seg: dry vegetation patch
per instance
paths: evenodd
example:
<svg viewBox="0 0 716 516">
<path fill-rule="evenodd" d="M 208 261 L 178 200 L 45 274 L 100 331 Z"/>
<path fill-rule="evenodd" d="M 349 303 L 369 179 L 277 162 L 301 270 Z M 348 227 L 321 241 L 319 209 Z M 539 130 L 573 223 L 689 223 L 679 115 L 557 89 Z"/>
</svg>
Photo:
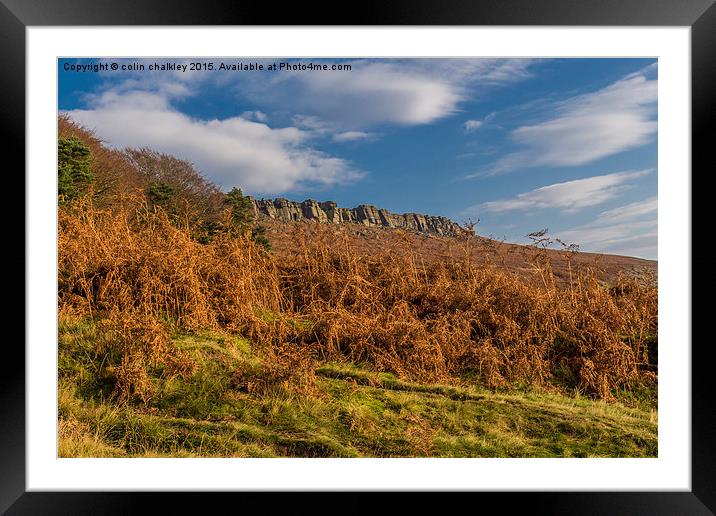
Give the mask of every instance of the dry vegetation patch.
<svg viewBox="0 0 716 516">
<path fill-rule="evenodd" d="M 333 238 L 329 230 L 308 237 L 297 227 L 293 258 L 278 260 L 246 238 L 223 235 L 208 243 L 196 242 L 189 228 L 176 227 L 160 210 L 151 211 L 140 202 L 102 210 L 85 201 L 59 211 L 59 299 L 61 312 L 105 318 L 115 331 L 113 342 L 122 358 L 115 371 L 119 392 L 150 396 L 142 371 L 159 363 L 178 374 L 187 374 L 193 367 L 167 344 L 166 330 L 198 331 L 212 329 L 240 334 L 276 357 L 276 370 L 265 374 L 281 379 L 280 364 L 287 363 L 286 371 L 300 371 L 296 357 L 371 362 L 377 368 L 413 380 L 449 382 L 467 378 L 492 388 L 515 384 L 544 385 L 557 382 L 609 400 L 615 390 L 656 381 L 656 369 L 649 346 L 655 346 L 657 326 L 657 291 L 653 280 L 621 276 L 614 285 L 605 285 L 588 268 L 575 273 L 566 286 L 555 281 L 549 263 L 536 260 L 531 280 L 495 265 L 449 260 L 427 266 L 408 246 L 368 256 L 355 251 L 347 241 Z"/>
</svg>

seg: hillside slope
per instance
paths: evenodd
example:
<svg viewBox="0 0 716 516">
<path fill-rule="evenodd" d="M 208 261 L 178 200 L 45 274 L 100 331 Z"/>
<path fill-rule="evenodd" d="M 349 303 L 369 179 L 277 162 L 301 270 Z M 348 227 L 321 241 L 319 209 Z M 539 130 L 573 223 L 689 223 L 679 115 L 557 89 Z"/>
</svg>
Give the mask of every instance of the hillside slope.
<svg viewBox="0 0 716 516">
<path fill-rule="evenodd" d="M 656 261 L 624 256 L 582 252 L 575 252 L 553 249 L 541 250 L 531 246 L 511 244 L 478 236 L 454 237 L 428 234 L 394 228 L 373 227 L 356 224 L 319 224 L 312 222 L 290 222 L 262 219 L 258 222 L 264 226 L 274 254 L 282 260 L 290 260 L 297 247 L 295 238 L 298 233 L 307 232 L 317 238 L 328 238 L 335 245 L 344 245 L 365 255 L 376 255 L 386 252 L 408 249 L 417 254 L 428 264 L 449 260 L 468 260 L 475 264 L 491 263 L 528 276 L 534 269 L 535 260 L 542 256 L 548 257 L 556 278 L 563 280 L 568 280 L 571 266 L 573 274 L 586 267 L 591 267 L 605 282 L 613 282 L 619 274 L 649 275 L 656 278 L 658 265 Z"/>
</svg>

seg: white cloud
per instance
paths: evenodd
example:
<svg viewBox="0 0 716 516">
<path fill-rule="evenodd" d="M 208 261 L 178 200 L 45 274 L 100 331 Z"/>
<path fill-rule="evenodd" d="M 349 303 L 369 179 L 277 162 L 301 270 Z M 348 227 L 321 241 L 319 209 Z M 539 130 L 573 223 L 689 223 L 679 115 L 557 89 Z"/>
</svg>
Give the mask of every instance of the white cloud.
<svg viewBox="0 0 716 516">
<path fill-rule="evenodd" d="M 522 211 L 545 209 L 558 209 L 568 213 L 577 211 L 584 208 L 601 204 L 617 196 L 631 186 L 625 183 L 651 173 L 650 169 L 638 171 L 626 171 L 597 176 L 544 186 L 518 195 L 513 198 L 486 202 L 466 210 L 472 212 L 488 212 L 497 213 L 517 210 Z"/>
<path fill-rule="evenodd" d="M 472 132 L 480 128 L 483 124 L 483 122 L 478 120 L 467 120 L 463 125 L 466 133 Z"/>
<path fill-rule="evenodd" d="M 657 196 L 650 198 L 606 211 L 602 212 L 595 223 L 601 223 L 606 222 L 611 223 L 631 220 L 655 213 L 657 212 L 658 206 Z"/>
<path fill-rule="evenodd" d="M 657 259 L 658 240 L 657 197 L 652 197 L 647 199 L 602 212 L 590 223 L 563 231 L 557 232 L 557 236 L 564 241 L 579 244 L 582 250 L 604 252 L 634 256 L 650 259 Z"/>
<path fill-rule="evenodd" d="M 494 111 L 486 116 L 481 120 L 471 119 L 464 122 L 463 126 L 466 133 L 472 132 L 482 127 L 487 123 L 491 122 L 495 118 L 496 114 Z"/>
<path fill-rule="evenodd" d="M 225 188 L 237 185 L 252 193 L 279 193 L 311 185 L 329 185 L 357 180 L 363 175 L 344 160 L 325 154 L 306 145 L 309 134 L 296 127 L 272 128 L 265 124 L 240 117 L 234 117 L 221 120 L 197 120 L 173 109 L 167 99 L 158 94 L 137 91 L 122 93 L 108 91 L 96 98 L 92 109 L 74 110 L 67 112 L 74 120 L 94 130 L 100 137 L 116 147 L 145 146 L 189 160 L 214 181 Z"/>
<path fill-rule="evenodd" d="M 404 125 L 426 124 L 456 112 L 458 103 L 465 97 L 448 81 L 414 73 L 392 65 L 376 63 L 361 66 L 358 71 L 314 74 L 297 73 L 292 76 L 298 83 L 298 95 L 293 95 L 294 107 L 298 112 L 311 114 L 337 123 L 344 127 L 356 128 L 385 123 Z"/>
<path fill-rule="evenodd" d="M 305 115 L 299 115 L 301 114 L 292 116 L 292 123 L 303 130 L 308 131 L 317 135 L 321 135 L 335 131 L 335 127 L 323 120 L 315 116 Z"/>
<path fill-rule="evenodd" d="M 536 124 L 519 127 L 511 132 L 511 139 L 522 148 L 506 155 L 485 171 L 469 174 L 468 178 L 507 172 L 516 169 L 538 166 L 574 166 L 586 164 L 648 143 L 657 131 L 656 112 L 657 90 L 657 79 L 647 79 L 645 74 L 652 69 L 648 68 L 638 73 L 631 74 L 607 87 L 592 93 L 577 96 L 554 106 L 557 116 Z"/>
<path fill-rule="evenodd" d="M 366 141 L 373 141 L 379 138 L 379 134 L 371 132 L 353 130 L 347 131 L 341 131 L 338 125 L 327 121 L 315 116 L 305 115 L 293 115 L 292 120 L 293 124 L 302 130 L 308 135 L 313 138 L 329 138 L 336 143 L 344 143 Z"/>
<path fill-rule="evenodd" d="M 595 252 L 633 256 L 649 259 L 657 259 L 658 241 L 657 220 L 625 223 L 595 228 L 585 228 L 575 229 L 558 233 L 559 238 L 566 242 L 579 244 L 582 251 Z"/>
<path fill-rule="evenodd" d="M 529 69 L 536 61 L 532 59 L 427 59 L 411 60 L 380 59 L 350 61 L 353 70 L 317 73 L 295 72 L 283 72 L 268 83 L 244 85 L 246 92 L 259 102 L 270 103 L 290 109 L 305 116 L 314 117 L 338 127 L 343 131 L 362 129 L 380 124 L 411 125 L 427 124 L 459 112 L 459 103 L 485 90 L 507 83 L 519 81 L 531 76 Z M 285 88 L 287 82 L 292 84 L 290 88 Z"/>
<path fill-rule="evenodd" d="M 339 143 L 361 141 L 376 139 L 376 135 L 374 133 L 370 133 L 359 131 L 348 131 L 344 132 L 338 133 L 333 136 L 333 141 Z"/>
<path fill-rule="evenodd" d="M 115 81 L 117 72 L 111 71 L 99 72 L 99 76 L 112 86 L 109 91 L 119 94 L 124 94 L 139 91 L 156 94 L 168 99 L 181 99 L 191 96 L 203 85 L 210 83 L 224 83 L 227 77 L 226 75 L 212 75 L 196 70 L 192 71 L 188 67 L 191 60 L 187 59 L 157 59 L 147 58 L 140 61 L 146 67 L 150 65 L 160 66 L 170 63 L 177 65 L 171 70 L 149 73 L 145 70 L 138 70 L 122 72 L 122 79 L 119 83 Z M 136 59 L 101 59 L 100 62 L 110 63 L 119 62 L 126 64 L 134 64 Z M 89 95 L 87 100 L 91 103 L 95 102 L 97 96 Z M 183 72 L 181 67 L 186 67 Z"/>
</svg>

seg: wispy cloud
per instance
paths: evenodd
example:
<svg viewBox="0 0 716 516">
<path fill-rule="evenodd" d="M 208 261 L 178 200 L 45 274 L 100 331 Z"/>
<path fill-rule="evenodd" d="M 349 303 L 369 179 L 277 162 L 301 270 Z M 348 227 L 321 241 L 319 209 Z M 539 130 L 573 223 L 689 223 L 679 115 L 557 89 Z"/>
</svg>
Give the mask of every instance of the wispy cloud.
<svg viewBox="0 0 716 516">
<path fill-rule="evenodd" d="M 495 118 L 496 114 L 494 111 L 486 116 L 482 120 L 472 119 L 468 120 L 462 124 L 465 132 L 465 133 L 469 133 L 473 132 L 482 127 L 486 124 L 490 122 Z"/>
<path fill-rule="evenodd" d="M 520 149 L 502 157 L 491 166 L 466 176 L 468 178 L 503 173 L 518 169 L 540 166 L 550 166 L 559 167 L 583 165 L 648 143 L 657 131 L 656 112 L 657 90 L 657 80 L 646 77 L 654 68 L 648 68 L 636 73 L 631 74 L 598 91 L 577 96 L 559 103 L 554 106 L 557 115 L 536 124 L 518 127 L 509 134 L 512 140 Z"/>
<path fill-rule="evenodd" d="M 289 108 L 305 116 L 315 117 L 344 131 L 359 130 L 378 125 L 414 125 L 427 124 L 454 114 L 460 110 L 460 103 L 483 91 L 531 78 L 531 68 L 537 61 L 532 59 L 423 59 L 417 60 L 371 59 L 350 61 L 353 70 L 346 72 L 319 73 L 291 72 L 278 75 L 271 82 L 259 85 L 244 84 L 244 91 L 257 101 Z M 292 87 L 286 88 L 288 82 Z"/>
<path fill-rule="evenodd" d="M 567 213 L 571 213 L 585 208 L 602 204 L 616 197 L 630 187 L 629 182 L 651 173 L 652 169 L 634 171 L 625 171 L 564 182 L 541 187 L 527 192 L 521 193 L 512 198 L 486 202 L 468 209 L 469 213 L 478 213 L 482 212 L 495 213 L 544 209 L 557 209 Z"/>
<path fill-rule="evenodd" d="M 315 116 L 307 115 L 299 115 L 301 114 L 292 116 L 292 123 L 297 127 L 305 131 L 311 132 L 315 135 L 323 135 L 335 132 L 336 128 L 331 124 Z"/>
<path fill-rule="evenodd" d="M 657 197 L 654 196 L 647 199 L 622 206 L 602 212 L 593 224 L 612 223 L 638 219 L 639 218 L 657 213 L 658 205 Z"/>
<path fill-rule="evenodd" d="M 96 131 L 99 136 L 115 147 L 146 146 L 190 160 L 223 188 L 238 185 L 252 193 L 278 193 L 310 186 L 317 187 L 350 182 L 361 178 L 364 174 L 346 161 L 309 147 L 310 134 L 296 127 L 273 128 L 266 124 L 239 116 L 218 120 L 200 120 L 189 117 L 173 108 L 168 99 L 159 94 L 140 91 L 109 91 L 96 98 L 90 108 L 67 111 L 69 117 Z M 253 112 L 253 119 L 260 118 Z"/>
<path fill-rule="evenodd" d="M 590 250 L 635 256 L 651 259 L 657 259 L 658 237 L 657 198 L 651 197 L 647 199 L 602 212 L 592 222 L 563 231 L 557 232 L 557 236 L 564 241 L 576 243 L 584 250 Z"/>
<path fill-rule="evenodd" d="M 333 135 L 333 141 L 339 143 L 362 141 L 373 140 L 378 136 L 373 133 L 369 133 L 361 131 L 347 131 L 339 133 Z"/>
<path fill-rule="evenodd" d="M 472 132 L 480 128 L 483 124 L 483 122 L 479 120 L 468 120 L 463 124 L 465 132 L 468 133 Z"/>
</svg>

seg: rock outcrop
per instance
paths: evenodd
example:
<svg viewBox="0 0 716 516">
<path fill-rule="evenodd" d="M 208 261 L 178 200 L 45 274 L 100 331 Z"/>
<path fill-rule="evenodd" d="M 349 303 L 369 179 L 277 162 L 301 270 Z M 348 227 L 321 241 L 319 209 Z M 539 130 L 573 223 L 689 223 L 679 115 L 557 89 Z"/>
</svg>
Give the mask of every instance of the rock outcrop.
<svg viewBox="0 0 716 516">
<path fill-rule="evenodd" d="M 351 209 L 338 207 L 336 203 L 332 201 L 319 202 L 309 199 L 302 202 L 291 201 L 284 198 L 258 200 L 248 195 L 253 207 L 254 213 L 257 219 L 266 218 L 289 222 L 306 221 L 337 224 L 351 223 L 390 228 L 397 228 L 435 235 L 450 236 L 458 236 L 469 231 L 446 217 L 425 215 L 413 213 L 395 214 L 383 209 L 379 209 L 371 205 L 363 204 Z"/>
</svg>

